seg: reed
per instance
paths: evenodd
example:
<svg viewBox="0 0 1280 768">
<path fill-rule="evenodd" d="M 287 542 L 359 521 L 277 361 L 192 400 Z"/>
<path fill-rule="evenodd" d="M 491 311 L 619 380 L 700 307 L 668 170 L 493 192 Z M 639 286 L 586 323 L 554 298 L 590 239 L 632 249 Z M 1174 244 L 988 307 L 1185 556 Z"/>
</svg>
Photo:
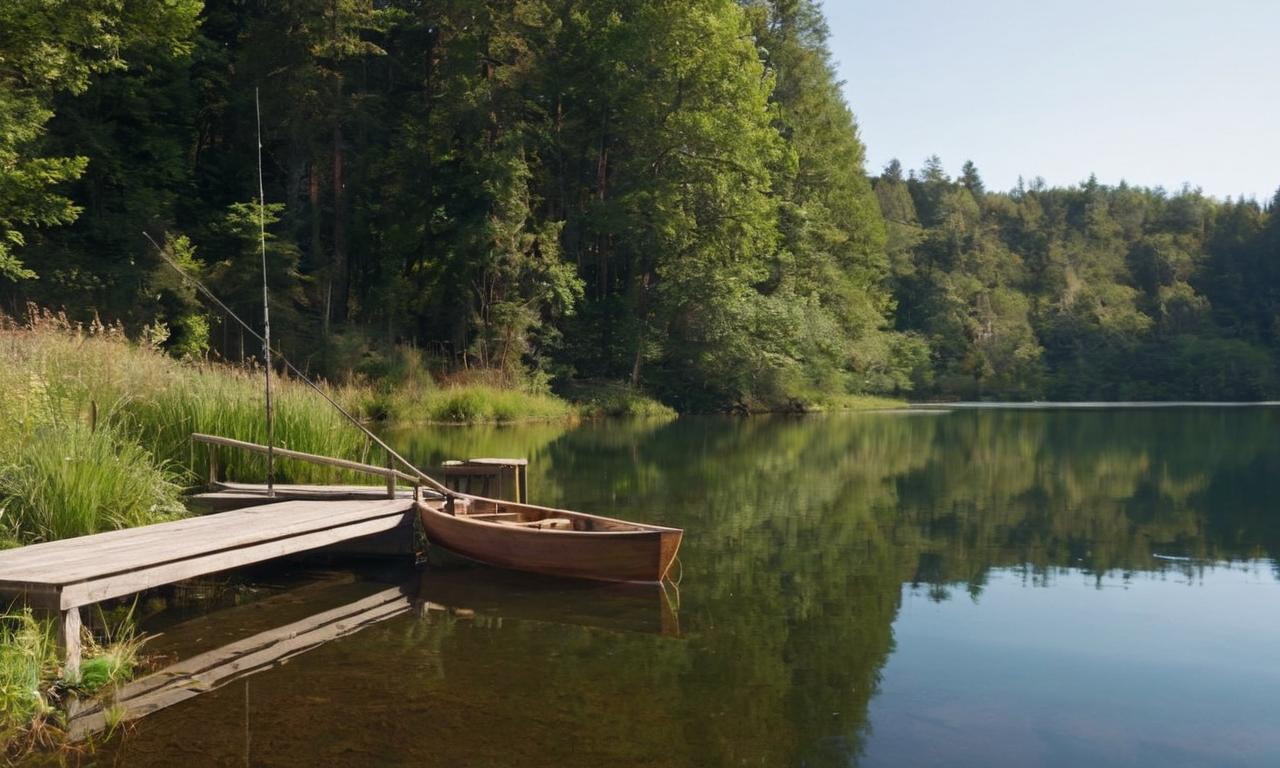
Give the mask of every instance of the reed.
<svg viewBox="0 0 1280 768">
<path fill-rule="evenodd" d="M 127 425 L 143 444 L 153 446 L 158 455 L 181 466 L 191 482 L 208 476 L 209 448 L 191 446 L 190 435 L 198 431 L 263 444 L 267 442 L 261 374 L 225 366 L 206 365 L 196 368 L 174 364 L 169 385 L 147 397 L 135 397 L 123 403 L 112 417 Z M 272 383 L 275 445 L 301 451 L 364 461 L 369 459 L 367 442 L 364 436 L 301 382 L 283 378 Z M 222 478 L 257 482 L 265 478 L 265 457 L 241 451 L 218 449 L 217 458 Z M 299 462 L 276 461 L 275 478 L 281 482 L 370 482 L 333 469 Z"/>
<path fill-rule="evenodd" d="M 18 761 L 35 749 L 67 748 L 64 714 L 57 704 L 69 694 L 90 695 L 127 682 L 142 665 L 141 652 L 145 639 L 137 631 L 131 610 L 111 620 L 101 616 L 102 634 L 96 637 L 86 629 L 82 639 L 84 658 L 79 676 L 70 680 L 63 678 L 52 620 L 35 616 L 28 608 L 0 614 L 0 747 L 9 762 Z"/>
<path fill-rule="evenodd" d="M 209 457 L 207 449 L 192 450 L 190 433 L 203 431 L 260 443 L 266 442 L 261 369 L 181 362 L 145 345 L 130 342 L 118 328 L 70 323 L 60 315 L 33 310 L 28 324 L 0 321 L 0 468 L 27 462 L 12 446 L 28 446 L 54 431 L 67 430 L 66 440 L 81 440 L 98 429 L 117 439 L 122 456 L 160 468 L 178 482 L 189 484 L 207 476 Z M 276 443 L 282 447 L 360 460 L 368 459 L 365 438 L 299 381 L 281 377 L 274 388 Z M 228 479 L 261 480 L 266 476 L 264 458 L 227 450 L 218 454 L 219 467 Z M 279 462 L 275 478 L 282 482 L 335 482 L 355 477 L 331 469 L 293 462 Z M 167 496 L 152 495 L 159 511 L 168 512 Z M 136 446 L 144 446 L 150 458 L 140 455 Z M 137 518 L 117 517 L 122 522 L 138 523 Z M 121 460 L 109 464 L 122 469 Z"/>
<path fill-rule="evenodd" d="M 6 541 L 22 544 L 59 539 L 172 519 L 185 514 L 180 487 L 165 462 L 159 462 L 130 437 L 109 424 L 94 428 L 82 423 L 37 426 L 16 445 L 9 448 L 10 457 L 0 469 L 0 527 Z"/>
<path fill-rule="evenodd" d="M 678 413 L 672 408 L 652 398 L 623 382 L 595 380 L 575 383 L 569 387 L 565 393 L 575 404 L 580 414 L 589 418 L 601 418 L 608 417 L 673 419 Z"/>
<path fill-rule="evenodd" d="M 862 411 L 899 409 L 908 407 L 909 403 L 905 400 L 873 395 L 857 394 L 830 394 L 815 399 L 814 403 L 806 403 L 805 410 L 816 412 L 839 411 Z"/>
<path fill-rule="evenodd" d="M 34 735 L 42 731 L 41 726 L 57 712 L 50 698 L 51 683 L 58 677 L 58 656 L 50 622 L 37 620 L 29 610 L 0 613 L 0 736 L 10 757 L 21 745 L 31 743 Z"/>
<path fill-rule="evenodd" d="M 349 388 L 343 395 L 356 403 L 359 411 L 369 416 L 400 423 L 424 423 L 465 424 L 571 420 L 578 415 L 572 404 L 553 396 L 516 387 L 470 382 L 444 385 L 438 388 L 415 387 L 375 393 Z"/>
</svg>

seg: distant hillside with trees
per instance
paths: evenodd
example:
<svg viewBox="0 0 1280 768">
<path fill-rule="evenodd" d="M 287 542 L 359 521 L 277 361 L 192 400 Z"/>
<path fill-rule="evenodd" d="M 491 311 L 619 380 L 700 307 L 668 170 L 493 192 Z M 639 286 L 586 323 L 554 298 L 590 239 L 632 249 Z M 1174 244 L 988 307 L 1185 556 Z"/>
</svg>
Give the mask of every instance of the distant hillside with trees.
<svg viewBox="0 0 1280 768">
<path fill-rule="evenodd" d="M 167 272 L 142 235 L 146 230 L 244 316 L 259 317 L 255 87 L 261 94 L 274 333 L 298 364 L 332 377 L 388 377 L 409 346 L 440 372 L 465 371 L 529 388 L 564 387 L 578 380 L 624 382 L 682 410 L 800 409 L 839 395 L 876 393 L 925 398 L 1251 399 L 1277 396 L 1280 352 L 1280 222 L 1269 205 L 1089 182 L 1063 190 L 1031 182 L 1009 192 L 986 191 L 973 164 L 952 180 L 935 157 L 910 174 L 896 162 L 869 178 L 856 123 L 834 73 L 821 8 L 815 0 L 518 0 L 460 3 L 437 0 L 124 0 L 13 0 L 0 5 L 0 305 L 19 314 L 28 302 L 163 332 L 174 355 L 237 360 L 255 353 L 238 332 Z"/>
</svg>

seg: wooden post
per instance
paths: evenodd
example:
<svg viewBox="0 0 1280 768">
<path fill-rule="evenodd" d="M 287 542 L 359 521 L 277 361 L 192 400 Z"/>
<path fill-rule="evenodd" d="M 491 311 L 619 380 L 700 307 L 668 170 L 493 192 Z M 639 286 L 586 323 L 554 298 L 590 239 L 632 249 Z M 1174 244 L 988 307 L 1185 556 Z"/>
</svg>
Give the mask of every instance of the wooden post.
<svg viewBox="0 0 1280 768">
<path fill-rule="evenodd" d="M 81 616 L 79 607 L 62 610 L 56 618 L 56 640 L 64 658 L 64 678 L 68 680 L 78 679 L 81 659 Z"/>
<path fill-rule="evenodd" d="M 212 488 L 216 485 L 218 478 L 218 461 L 217 446 L 212 444 L 208 444 L 209 469 L 208 480 L 209 487 Z"/>
<path fill-rule="evenodd" d="M 390 500 L 396 498 L 396 478 L 394 472 L 394 463 L 391 453 L 387 450 L 385 460 L 386 466 L 389 471 L 386 475 L 387 495 Z"/>
</svg>

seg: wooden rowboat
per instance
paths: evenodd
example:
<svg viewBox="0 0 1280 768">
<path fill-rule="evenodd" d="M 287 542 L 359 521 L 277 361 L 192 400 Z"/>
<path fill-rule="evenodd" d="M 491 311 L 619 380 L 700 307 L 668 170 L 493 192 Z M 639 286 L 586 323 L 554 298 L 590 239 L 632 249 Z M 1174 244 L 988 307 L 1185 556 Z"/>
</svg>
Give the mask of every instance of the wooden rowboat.
<svg viewBox="0 0 1280 768">
<path fill-rule="evenodd" d="M 471 559 L 498 567 L 557 576 L 619 582 L 658 582 L 666 575 L 678 551 L 683 533 L 681 529 L 637 523 L 557 509 L 456 494 L 444 501 L 419 502 L 418 509 L 428 541 Z"/>
</svg>

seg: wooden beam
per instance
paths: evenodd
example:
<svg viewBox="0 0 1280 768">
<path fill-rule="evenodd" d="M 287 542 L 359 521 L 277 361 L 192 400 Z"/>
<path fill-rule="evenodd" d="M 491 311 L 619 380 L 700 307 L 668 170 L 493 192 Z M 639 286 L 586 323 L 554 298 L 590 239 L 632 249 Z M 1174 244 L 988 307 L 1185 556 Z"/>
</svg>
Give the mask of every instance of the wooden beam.
<svg viewBox="0 0 1280 768">
<path fill-rule="evenodd" d="M 383 467 L 347 460 L 313 454 L 282 448 L 274 448 L 273 451 L 276 456 L 375 475 L 388 478 L 389 482 L 398 480 L 410 485 L 420 482 L 420 478 L 392 468 Z M 196 433 L 191 436 L 193 441 L 265 454 L 269 448 L 257 444 L 225 437 Z"/>
<path fill-rule="evenodd" d="M 56 620 L 56 641 L 64 660 L 63 679 L 71 681 L 78 679 L 81 659 L 81 615 L 79 607 L 75 607 L 59 611 Z"/>
</svg>

